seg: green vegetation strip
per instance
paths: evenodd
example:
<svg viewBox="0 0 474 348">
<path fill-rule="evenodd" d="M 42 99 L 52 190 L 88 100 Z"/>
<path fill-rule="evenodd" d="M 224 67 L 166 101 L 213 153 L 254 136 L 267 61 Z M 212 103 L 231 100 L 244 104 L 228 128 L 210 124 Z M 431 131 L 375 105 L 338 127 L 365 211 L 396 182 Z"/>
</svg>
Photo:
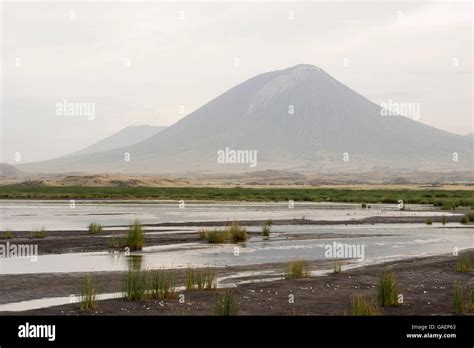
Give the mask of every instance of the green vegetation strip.
<svg viewBox="0 0 474 348">
<path fill-rule="evenodd" d="M 253 201 L 257 202 L 268 201 L 280 201 L 335 202 L 366 203 L 397 203 L 400 199 L 406 204 L 433 204 L 449 210 L 459 206 L 468 206 L 474 209 L 474 191 L 470 190 L 414 190 L 402 189 L 394 190 L 372 189 L 371 190 L 306 188 L 237 188 L 190 187 L 186 188 L 176 187 L 157 188 L 147 187 L 63 187 L 43 186 L 8 185 L 0 187 L 0 199 L 160 199 L 183 200 L 217 200 L 240 201 Z"/>
</svg>

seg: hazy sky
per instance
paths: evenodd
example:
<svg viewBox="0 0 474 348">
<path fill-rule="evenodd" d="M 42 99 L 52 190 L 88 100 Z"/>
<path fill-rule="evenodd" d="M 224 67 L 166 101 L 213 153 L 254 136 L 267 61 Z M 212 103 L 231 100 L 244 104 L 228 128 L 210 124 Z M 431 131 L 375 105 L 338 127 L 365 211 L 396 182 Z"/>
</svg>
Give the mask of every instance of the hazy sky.
<svg viewBox="0 0 474 348">
<path fill-rule="evenodd" d="M 459 134 L 473 133 L 472 92 L 473 69 L 472 44 L 472 3 L 362 3 L 286 3 L 282 2 L 208 3 L 67 3 L 48 2 L 40 3 L 7 3 L 2 7 L 2 76 L 1 162 L 14 163 L 15 153 L 19 152 L 23 162 L 53 158 L 82 148 L 129 125 L 135 124 L 170 125 L 233 86 L 257 74 L 302 63 L 316 65 L 356 91 L 379 104 L 389 101 L 421 103 L 421 122 Z M 96 117 L 59 117 L 56 105 L 65 101 L 94 104 Z"/>
</svg>

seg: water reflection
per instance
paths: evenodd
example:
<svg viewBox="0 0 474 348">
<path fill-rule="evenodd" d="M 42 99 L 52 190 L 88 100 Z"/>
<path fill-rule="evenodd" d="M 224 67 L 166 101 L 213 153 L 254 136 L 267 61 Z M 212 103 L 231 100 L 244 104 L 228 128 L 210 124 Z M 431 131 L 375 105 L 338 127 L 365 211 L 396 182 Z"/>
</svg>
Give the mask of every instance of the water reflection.
<svg viewBox="0 0 474 348">
<path fill-rule="evenodd" d="M 138 271 L 142 269 L 143 261 L 143 256 L 141 255 L 128 255 L 130 256 L 125 256 L 127 260 L 127 270 L 130 271 Z"/>
</svg>

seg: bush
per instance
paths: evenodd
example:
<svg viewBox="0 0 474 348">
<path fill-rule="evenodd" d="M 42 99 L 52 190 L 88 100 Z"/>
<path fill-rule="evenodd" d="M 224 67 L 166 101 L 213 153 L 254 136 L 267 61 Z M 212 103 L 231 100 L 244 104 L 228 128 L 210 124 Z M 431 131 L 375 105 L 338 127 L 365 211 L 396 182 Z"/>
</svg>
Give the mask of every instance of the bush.
<svg viewBox="0 0 474 348">
<path fill-rule="evenodd" d="M 464 214 L 461 220 L 461 223 L 464 224 L 469 224 L 469 223 L 471 220 L 468 214 Z"/>
<path fill-rule="evenodd" d="M 3 235 L 3 239 L 11 239 L 13 236 L 12 231 L 8 229 L 4 231 Z"/>
<path fill-rule="evenodd" d="M 426 224 L 428 225 L 432 225 L 432 223 L 433 223 L 431 218 L 429 218 L 428 220 L 427 218 Z"/>
</svg>

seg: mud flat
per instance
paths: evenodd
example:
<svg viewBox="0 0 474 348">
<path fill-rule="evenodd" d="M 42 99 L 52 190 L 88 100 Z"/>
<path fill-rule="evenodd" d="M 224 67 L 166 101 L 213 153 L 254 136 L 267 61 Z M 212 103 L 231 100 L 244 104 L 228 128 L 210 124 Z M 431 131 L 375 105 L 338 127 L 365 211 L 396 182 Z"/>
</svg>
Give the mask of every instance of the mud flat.
<svg viewBox="0 0 474 348">
<path fill-rule="evenodd" d="M 346 270 L 338 274 L 331 273 L 310 278 L 284 279 L 264 282 L 252 281 L 234 286 L 231 290 L 239 305 L 238 315 L 351 315 L 351 297 L 358 294 L 376 296 L 377 286 L 383 266 L 379 264 Z M 418 258 L 385 263 L 384 267 L 393 270 L 398 283 L 399 293 L 403 295 L 403 303 L 395 307 L 381 307 L 381 315 L 454 315 L 453 294 L 455 281 L 466 288 L 474 287 L 473 272 L 460 273 L 454 270 L 458 258 L 450 254 Z M 26 315 L 214 315 L 216 294 L 227 290 L 218 289 L 188 292 L 182 291 L 185 297 L 184 304 L 177 299 L 128 301 L 118 298 L 99 301 L 96 310 L 89 312 L 80 311 L 77 303 L 18 312 L 0 312 L 1 315 L 15 314 Z M 41 291 L 54 281 L 54 288 L 58 295 L 62 293 L 66 296 L 79 287 L 84 274 L 43 274 L 32 276 L 26 275 L 2 276 L 2 284 L 10 284 L 0 290 L 2 297 L 10 295 L 9 301 L 21 298 L 28 298 L 25 293 L 15 296 L 10 293 L 20 286 L 27 291 Z M 122 274 L 117 272 L 108 274 L 96 274 L 97 287 L 106 292 L 120 291 Z M 275 265 L 217 270 L 219 276 L 226 274 L 254 270 L 281 271 L 282 264 Z M 327 267 L 327 264 L 312 263 L 311 267 L 313 271 Z M 469 256 L 470 262 L 474 263 L 474 249 L 463 251 Z M 294 302 L 289 301 L 290 295 L 294 295 Z M 471 311 L 464 315 L 473 315 Z"/>
</svg>

